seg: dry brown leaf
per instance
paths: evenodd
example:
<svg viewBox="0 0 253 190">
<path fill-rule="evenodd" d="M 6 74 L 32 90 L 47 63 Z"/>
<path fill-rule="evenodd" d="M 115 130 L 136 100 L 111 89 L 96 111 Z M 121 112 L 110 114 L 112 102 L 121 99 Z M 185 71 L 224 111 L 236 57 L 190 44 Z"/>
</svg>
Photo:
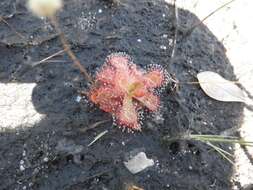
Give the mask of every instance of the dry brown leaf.
<svg viewBox="0 0 253 190">
<path fill-rule="evenodd" d="M 236 82 L 229 81 L 225 79 L 218 74 L 214 72 L 209 71 L 205 71 L 197 74 L 197 77 L 200 84 L 200 86 L 205 93 L 210 97 L 215 99 L 216 100 L 226 102 L 245 102 L 245 97 L 243 91 L 234 83 Z"/>
</svg>

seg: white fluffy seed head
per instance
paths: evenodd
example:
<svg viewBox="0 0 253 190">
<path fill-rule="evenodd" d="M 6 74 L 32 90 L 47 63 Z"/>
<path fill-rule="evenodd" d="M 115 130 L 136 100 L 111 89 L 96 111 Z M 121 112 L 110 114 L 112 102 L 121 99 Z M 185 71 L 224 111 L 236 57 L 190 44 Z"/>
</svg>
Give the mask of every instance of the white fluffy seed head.
<svg viewBox="0 0 253 190">
<path fill-rule="evenodd" d="M 28 4 L 27 4 L 29 9 L 30 9 L 32 13 L 39 17 L 50 17 L 56 14 L 56 12 L 62 8 L 63 4 L 62 0 L 28 0 Z"/>
</svg>

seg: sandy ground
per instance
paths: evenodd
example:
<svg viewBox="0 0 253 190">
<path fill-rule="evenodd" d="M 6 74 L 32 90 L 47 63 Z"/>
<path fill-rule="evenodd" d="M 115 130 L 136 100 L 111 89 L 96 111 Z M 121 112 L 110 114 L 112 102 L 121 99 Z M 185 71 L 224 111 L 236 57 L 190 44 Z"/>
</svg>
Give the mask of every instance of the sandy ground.
<svg viewBox="0 0 253 190">
<path fill-rule="evenodd" d="M 246 88 L 249 93 L 253 94 L 253 85 L 252 81 L 253 77 L 253 63 L 251 53 L 253 42 L 253 27 L 250 20 L 253 18 L 253 1 L 247 0 L 238 0 L 209 18 L 205 23 L 208 27 L 220 41 L 222 41 L 227 50 L 227 55 L 234 68 L 235 73 L 242 84 Z M 19 126 L 19 122 L 26 119 L 28 124 L 32 125 L 40 120 L 44 116 L 37 113 L 34 109 L 31 101 L 32 91 L 34 84 L 20 84 L 20 90 L 17 94 L 19 98 L 15 96 L 8 96 L 12 94 L 13 84 L 6 85 L 0 83 L 0 98 L 1 96 L 0 105 L 0 122 L 2 125 L 0 129 L 1 130 L 11 127 Z M 239 146 L 238 146 L 235 153 L 236 159 L 236 163 L 232 180 L 240 181 L 242 186 L 246 187 L 253 183 L 253 166 Z M 212 11 L 227 1 L 228 0 L 178 0 L 177 3 L 178 7 L 189 10 L 195 14 L 201 19 L 207 15 Z M 253 139 L 252 125 L 253 121 L 253 112 L 246 108 L 244 109 L 244 122 L 240 129 L 242 136 L 249 139 Z M 28 120 L 30 115 L 32 118 L 38 118 L 34 121 Z M 253 155 L 253 149 L 248 151 Z M 10 106 L 5 106 L 9 104 Z"/>
<path fill-rule="evenodd" d="M 241 83 L 252 96 L 253 93 L 253 85 L 252 81 L 253 77 L 253 59 L 252 55 L 253 39 L 252 32 L 253 34 L 253 26 L 250 21 L 253 16 L 253 1 L 247 0 L 237 0 L 221 10 L 209 18 L 204 22 L 207 26 L 220 41 L 222 41 L 227 51 L 227 56 L 234 68 L 234 72 Z M 241 185 L 245 187 L 252 185 L 253 179 L 253 165 L 238 145 L 236 147 L 235 155 L 236 159 L 236 163 L 232 180 L 236 180 L 240 181 Z M 217 8 L 229 0 L 178 0 L 176 6 L 189 10 L 199 17 L 200 20 Z M 252 125 L 253 123 L 253 112 L 246 108 L 244 110 L 244 122 L 241 127 L 240 131 L 242 136 L 250 140 L 253 139 Z M 249 148 L 249 153 L 253 158 L 253 150 Z M 252 105 L 251 99 L 247 104 Z"/>
</svg>

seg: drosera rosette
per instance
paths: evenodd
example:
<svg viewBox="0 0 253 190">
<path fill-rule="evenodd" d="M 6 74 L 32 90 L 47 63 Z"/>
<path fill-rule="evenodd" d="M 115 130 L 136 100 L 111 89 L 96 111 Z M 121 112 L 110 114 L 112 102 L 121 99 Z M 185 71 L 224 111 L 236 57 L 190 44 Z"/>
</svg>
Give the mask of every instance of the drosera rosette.
<svg viewBox="0 0 253 190">
<path fill-rule="evenodd" d="M 106 112 L 111 113 L 116 124 L 120 127 L 126 128 L 130 131 L 136 130 L 141 131 L 140 116 L 144 109 L 154 112 L 158 111 L 160 106 L 160 99 L 157 92 L 167 84 L 168 78 L 168 74 L 160 65 L 152 65 L 146 70 L 138 68 L 136 64 L 133 63 L 128 55 L 124 53 L 115 53 L 108 56 L 104 64 L 96 74 L 94 84 L 92 85 L 88 94 L 90 101 L 99 106 L 99 108 Z"/>
</svg>

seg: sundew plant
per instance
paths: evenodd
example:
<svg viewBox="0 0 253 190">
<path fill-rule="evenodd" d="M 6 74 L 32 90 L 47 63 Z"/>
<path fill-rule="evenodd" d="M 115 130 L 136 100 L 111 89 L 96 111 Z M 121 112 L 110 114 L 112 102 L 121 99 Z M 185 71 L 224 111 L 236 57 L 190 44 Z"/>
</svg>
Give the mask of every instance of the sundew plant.
<svg viewBox="0 0 253 190">
<path fill-rule="evenodd" d="M 104 111 L 112 114 L 116 124 L 129 130 L 141 130 L 140 117 L 142 110 L 146 108 L 152 112 L 158 111 L 160 103 L 160 99 L 157 92 L 167 83 L 168 74 L 163 68 L 158 65 L 152 65 L 146 70 L 138 68 L 137 65 L 132 62 L 130 57 L 123 53 L 116 53 L 108 56 L 106 62 L 97 73 L 95 77 L 95 83 L 91 88 L 89 94 L 89 99 L 100 107 Z"/>
</svg>

